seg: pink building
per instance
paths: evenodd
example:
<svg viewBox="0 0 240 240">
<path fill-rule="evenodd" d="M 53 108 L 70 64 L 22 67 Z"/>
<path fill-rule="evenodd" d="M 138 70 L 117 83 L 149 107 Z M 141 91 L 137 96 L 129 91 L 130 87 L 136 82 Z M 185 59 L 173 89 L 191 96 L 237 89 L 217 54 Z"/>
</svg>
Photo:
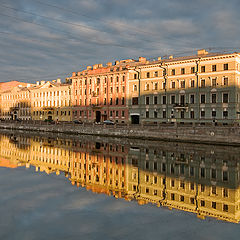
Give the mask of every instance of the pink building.
<svg viewBox="0 0 240 240">
<path fill-rule="evenodd" d="M 72 81 L 72 98 L 73 116 L 73 120 L 81 120 L 84 122 L 101 122 L 105 120 L 111 120 L 120 123 L 126 123 L 128 120 L 127 95 L 128 75 L 128 66 L 134 64 L 135 60 L 127 60 L 117 61 L 115 65 L 108 63 L 105 67 L 101 64 L 97 64 L 92 67 L 90 66 L 81 72 L 73 72 L 71 79 Z"/>
</svg>

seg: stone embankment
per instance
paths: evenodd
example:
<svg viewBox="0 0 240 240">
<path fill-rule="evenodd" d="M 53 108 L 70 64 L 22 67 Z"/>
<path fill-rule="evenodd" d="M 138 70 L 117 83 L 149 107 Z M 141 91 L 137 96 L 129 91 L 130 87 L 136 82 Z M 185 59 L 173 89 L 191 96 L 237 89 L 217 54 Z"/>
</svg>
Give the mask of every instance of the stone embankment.
<svg viewBox="0 0 240 240">
<path fill-rule="evenodd" d="M 234 126 L 207 126 L 165 125 L 141 126 L 143 125 L 118 125 L 110 126 L 112 125 L 80 124 L 67 123 L 55 124 L 39 123 L 9 122 L 0 122 L 0 129 L 16 130 L 40 132 L 65 133 L 65 134 L 84 135 L 107 136 L 112 137 L 137 139 L 154 140 L 174 141 L 194 143 L 201 143 L 210 144 L 240 146 L 240 127 Z"/>
</svg>

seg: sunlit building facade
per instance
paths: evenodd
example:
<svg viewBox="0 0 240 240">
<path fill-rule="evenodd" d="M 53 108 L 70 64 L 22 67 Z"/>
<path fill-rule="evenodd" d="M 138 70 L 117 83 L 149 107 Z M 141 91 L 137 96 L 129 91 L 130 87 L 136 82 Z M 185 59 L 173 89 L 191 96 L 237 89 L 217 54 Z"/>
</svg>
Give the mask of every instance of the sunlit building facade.
<svg viewBox="0 0 240 240">
<path fill-rule="evenodd" d="M 211 123 L 215 122 L 225 124 L 239 122 L 239 89 L 240 81 L 239 83 L 240 55 L 237 53 L 226 54 L 218 53 L 209 53 L 204 50 L 199 50 L 197 55 L 175 58 L 171 56 L 167 59 L 159 59 L 155 61 L 147 62 L 141 65 L 129 69 L 129 120 L 133 123 L 145 122 L 158 123 L 168 123 L 172 122 L 191 123 Z"/>
</svg>

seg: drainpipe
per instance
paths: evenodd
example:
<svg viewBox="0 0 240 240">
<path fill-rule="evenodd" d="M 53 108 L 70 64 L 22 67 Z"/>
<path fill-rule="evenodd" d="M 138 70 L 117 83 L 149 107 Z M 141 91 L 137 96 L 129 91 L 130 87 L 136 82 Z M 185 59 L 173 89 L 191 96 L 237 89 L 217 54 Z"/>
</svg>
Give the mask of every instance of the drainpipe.
<svg viewBox="0 0 240 240">
<path fill-rule="evenodd" d="M 196 72 L 195 72 L 197 84 L 196 83 L 197 87 L 197 102 L 196 100 L 197 106 L 197 120 L 199 124 L 200 120 L 200 96 L 199 81 L 199 68 L 200 60 L 201 58 L 199 57 L 197 61 L 196 59 Z"/>
<path fill-rule="evenodd" d="M 163 70 L 164 86 L 164 90 L 166 98 L 166 116 L 167 124 L 169 119 L 168 116 L 168 103 L 167 88 L 167 66 L 163 66 L 163 63 L 161 63 L 160 68 L 164 69 Z"/>
</svg>

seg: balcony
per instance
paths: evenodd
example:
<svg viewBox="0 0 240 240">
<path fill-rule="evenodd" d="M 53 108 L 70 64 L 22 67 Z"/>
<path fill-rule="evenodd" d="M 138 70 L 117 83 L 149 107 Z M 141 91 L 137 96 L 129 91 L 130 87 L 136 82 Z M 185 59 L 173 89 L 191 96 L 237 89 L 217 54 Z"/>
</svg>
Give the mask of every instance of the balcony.
<svg viewBox="0 0 240 240">
<path fill-rule="evenodd" d="M 173 106 L 173 108 L 178 109 L 188 109 L 189 105 L 186 103 L 175 103 Z"/>
</svg>

